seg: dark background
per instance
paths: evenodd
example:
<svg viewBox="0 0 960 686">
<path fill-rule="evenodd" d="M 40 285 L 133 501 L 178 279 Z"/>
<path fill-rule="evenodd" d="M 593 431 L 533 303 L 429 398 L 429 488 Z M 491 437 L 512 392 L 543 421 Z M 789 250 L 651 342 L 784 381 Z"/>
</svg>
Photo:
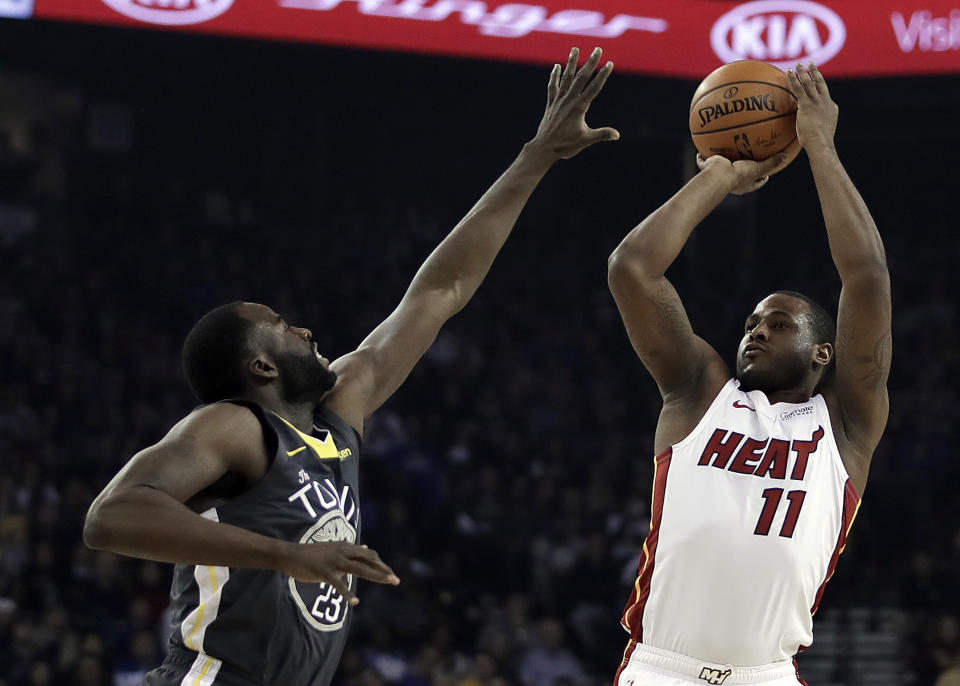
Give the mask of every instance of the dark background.
<svg viewBox="0 0 960 686">
<path fill-rule="evenodd" d="M 178 368 L 179 345 L 191 324 L 210 307 L 239 298 L 264 302 L 313 331 L 328 358 L 350 351 L 395 305 L 420 262 L 532 136 L 541 116 L 549 68 L 89 27 L 0 21 L 0 333 L 0 685 L 133 684 L 162 658 L 169 567 L 87 550 L 79 541 L 84 513 L 92 498 L 133 453 L 156 440 L 194 405 Z M 365 538 L 405 580 L 397 590 L 366 586 L 337 682 L 354 686 L 551 686 L 610 683 L 627 637 L 618 626 L 648 523 L 652 443 L 660 396 L 630 348 L 606 286 L 605 259 L 626 232 L 674 192 L 694 170 L 685 115 L 696 83 L 615 73 L 587 117 L 591 124 L 617 126 L 623 137 L 556 166 L 537 190 L 484 285 L 368 429 L 362 471 Z M 957 381 L 957 216 L 960 77 L 829 81 L 841 113 L 837 141 L 842 160 L 871 208 L 887 246 L 894 297 L 894 362 L 890 379 L 891 416 L 851 538 L 817 616 L 814 647 L 799 660 L 810 684 L 929 684 L 960 664 L 956 587 L 960 539 L 956 515 Z M 697 331 L 731 360 L 746 315 L 769 290 L 801 289 L 835 311 L 838 289 L 810 171 L 803 154 L 756 195 L 726 201 L 698 230 L 670 272 Z"/>
</svg>

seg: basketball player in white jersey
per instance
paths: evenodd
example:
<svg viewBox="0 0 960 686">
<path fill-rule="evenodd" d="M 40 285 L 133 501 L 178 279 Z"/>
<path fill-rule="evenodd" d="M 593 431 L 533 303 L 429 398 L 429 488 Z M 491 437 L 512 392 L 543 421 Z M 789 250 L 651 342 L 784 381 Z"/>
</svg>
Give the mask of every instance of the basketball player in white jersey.
<svg viewBox="0 0 960 686">
<path fill-rule="evenodd" d="M 718 156 L 698 160 L 701 172 L 627 235 L 609 259 L 609 282 L 633 347 L 659 386 L 663 402 L 655 436 L 656 457 L 650 533 L 645 541 L 636 583 L 621 621 L 631 636 L 614 686 L 681 686 L 685 684 L 802 684 L 793 657 L 812 642 L 812 617 L 843 546 L 866 483 L 871 458 L 888 417 L 887 379 L 891 356 L 890 284 L 882 241 L 868 209 L 841 164 L 833 142 L 838 110 L 817 67 L 799 65 L 787 75 L 799 103 L 796 134 L 807 153 L 823 211 L 832 256 L 842 281 L 837 326 L 823 309 L 797 292 L 776 292 L 760 301 L 746 319 L 733 379 L 720 355 L 693 331 L 679 297 L 664 275 L 696 226 L 729 194 L 758 190 L 781 159 L 731 162 Z"/>
</svg>

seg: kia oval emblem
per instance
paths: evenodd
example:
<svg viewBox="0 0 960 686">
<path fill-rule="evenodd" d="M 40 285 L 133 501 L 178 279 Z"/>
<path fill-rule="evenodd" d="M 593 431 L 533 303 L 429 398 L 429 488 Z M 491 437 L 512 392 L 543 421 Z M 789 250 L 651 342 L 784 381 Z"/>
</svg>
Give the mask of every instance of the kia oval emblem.
<svg viewBox="0 0 960 686">
<path fill-rule="evenodd" d="M 221 15 L 231 7 L 235 0 L 101 0 L 107 5 L 119 13 L 142 22 L 160 25 L 182 25 L 202 23 Z"/>
<path fill-rule="evenodd" d="M 718 57 L 724 62 L 748 59 L 765 61 L 783 69 L 791 68 L 798 61 L 805 62 L 810 61 L 822 65 L 839 53 L 846 39 L 846 27 L 840 16 L 831 9 L 811 0 L 758 0 L 741 4 L 723 15 L 715 22 L 711 30 L 711 46 Z"/>
</svg>

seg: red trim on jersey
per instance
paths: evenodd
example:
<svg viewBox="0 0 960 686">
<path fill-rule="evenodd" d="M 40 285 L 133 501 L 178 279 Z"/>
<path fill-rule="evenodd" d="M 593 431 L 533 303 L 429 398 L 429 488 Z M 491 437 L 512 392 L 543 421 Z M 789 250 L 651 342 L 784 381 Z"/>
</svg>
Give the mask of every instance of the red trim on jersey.
<svg viewBox="0 0 960 686">
<path fill-rule="evenodd" d="M 793 658 L 793 663 L 795 670 L 797 679 L 799 683 L 803 686 L 809 686 L 807 682 L 800 676 L 799 671 L 799 666 L 797 662 L 796 657 Z"/>
<path fill-rule="evenodd" d="M 631 638 L 638 643 L 642 643 L 642 624 L 643 612 L 650 593 L 650 584 L 655 562 L 655 557 L 662 515 L 667 476 L 672 453 L 672 446 L 655 458 L 655 476 L 651 507 L 651 518 L 650 529 L 644 544 L 644 554 L 638 566 L 638 575 L 632 592 L 621 618 L 621 623 L 631 634 Z"/>
<path fill-rule="evenodd" d="M 845 547 L 848 534 L 860 504 L 860 497 L 849 478 L 845 484 L 841 526 L 835 548 L 824 580 L 817 592 L 814 603 L 811 609 L 811 616 L 816 612 L 820 603 L 826 584 L 833 575 L 840 555 Z M 801 647 L 802 651 L 807 647 Z"/>
<path fill-rule="evenodd" d="M 636 647 L 637 643 L 634 639 L 629 640 L 624 652 L 622 660 L 616 672 L 613 683 L 613 686 L 618 686 L 621 673 L 622 673 L 629 661 Z"/>
</svg>

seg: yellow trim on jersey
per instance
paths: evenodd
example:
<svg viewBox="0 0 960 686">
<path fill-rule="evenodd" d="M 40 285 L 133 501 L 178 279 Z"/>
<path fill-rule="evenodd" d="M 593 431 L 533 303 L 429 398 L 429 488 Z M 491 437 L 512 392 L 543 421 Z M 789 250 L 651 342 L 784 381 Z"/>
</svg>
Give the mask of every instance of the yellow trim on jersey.
<svg viewBox="0 0 960 686">
<path fill-rule="evenodd" d="M 336 446 L 331 432 L 327 430 L 327 435 L 325 440 L 321 440 L 311 435 L 305 433 L 301 431 L 291 423 L 278 414 L 274 413 L 280 419 L 298 433 L 304 441 L 313 451 L 319 459 L 341 459 L 348 456 L 353 453 L 348 449 L 342 452 L 346 453 L 341 456 L 341 452 Z"/>
<path fill-rule="evenodd" d="M 849 533 L 852 528 L 854 522 L 859 511 L 862 500 L 858 500 L 854 512 L 852 516 L 849 524 L 845 533 L 845 538 L 843 547 L 838 551 L 842 554 L 845 550 L 846 546 L 847 537 L 849 537 Z"/>
<path fill-rule="evenodd" d="M 192 640 L 194 635 L 203 624 L 203 619 L 205 607 L 209 598 L 199 604 L 196 611 L 197 615 L 194 625 L 190 633 L 184 640 L 184 644 L 189 648 L 195 650 L 199 649 L 193 645 Z M 207 569 L 211 583 L 212 593 L 216 594 L 218 590 L 218 585 L 216 575 L 216 569 L 212 566 L 208 566 Z"/>
<path fill-rule="evenodd" d="M 307 449 L 307 446 L 302 446 L 291 451 L 287 451 L 287 455 L 289 456 L 293 456 Z"/>
<path fill-rule="evenodd" d="M 646 537 L 643 544 L 643 564 L 639 571 L 635 581 L 635 590 L 638 602 L 640 593 L 640 580 L 650 560 L 650 556 Z M 653 497 L 655 497 L 658 462 L 656 458 L 654 460 L 653 487 L 653 491 L 651 501 L 651 516 L 647 538 L 649 537 L 649 532 L 652 531 L 654 506 Z M 627 629 L 631 630 L 628 619 L 629 609 L 624 612 L 623 619 Z"/>
<path fill-rule="evenodd" d="M 222 661 L 201 651 L 197 655 L 190 668 L 179 683 L 179 686 L 212 686 L 215 682 L 220 669 L 222 665 Z"/>
<path fill-rule="evenodd" d="M 184 644 L 189 648 L 193 650 L 197 650 L 192 641 L 194 635 L 203 623 L 204 608 L 206 601 L 200 603 L 197 609 L 197 616 L 193 627 L 189 634 L 184 640 Z"/>
<path fill-rule="evenodd" d="M 208 656 L 198 676 L 194 681 L 192 686 L 198 686 L 204 678 L 206 674 L 210 667 L 213 663 L 214 658 Z"/>
</svg>

